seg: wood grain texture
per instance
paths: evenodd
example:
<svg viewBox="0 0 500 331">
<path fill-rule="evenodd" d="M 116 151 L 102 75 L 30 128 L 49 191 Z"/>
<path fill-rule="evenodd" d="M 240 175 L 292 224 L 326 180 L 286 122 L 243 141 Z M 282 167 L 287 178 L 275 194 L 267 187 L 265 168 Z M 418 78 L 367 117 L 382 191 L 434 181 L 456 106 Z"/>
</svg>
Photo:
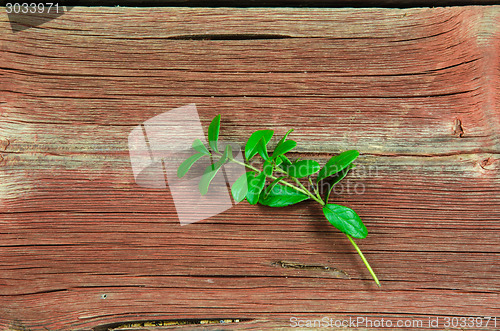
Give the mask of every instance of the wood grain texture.
<svg viewBox="0 0 500 331">
<path fill-rule="evenodd" d="M 224 0 L 214 0 L 210 1 L 202 0 L 100 0 L 67 0 L 60 2 L 66 6 L 115 6 L 148 7 L 182 6 L 191 7 L 290 7 L 320 7 L 339 8 L 343 7 L 362 8 L 373 7 L 404 8 L 433 6 L 456 6 L 479 5 L 493 5 L 497 2 L 489 0 L 440 0 L 436 1 L 424 0 L 381 0 L 377 1 L 371 0 L 250 0 L 246 1 Z"/>
<path fill-rule="evenodd" d="M 497 316 L 500 328 L 500 170 L 500 6 L 420 9 L 378 9 L 74 8 L 68 13 L 34 28 L 13 33 L 6 15 L 0 16 L 0 256 L 0 328 L 20 330 L 104 329 L 119 322 L 176 320 L 198 324 L 199 320 L 241 319 L 231 325 L 207 324 L 205 329 L 289 329 L 291 316 L 307 319 L 361 317 L 425 320 L 439 316 Z M 179 226 L 170 190 L 140 188 L 134 181 L 126 139 L 133 128 L 154 116 L 189 103 L 196 103 L 205 132 L 213 115 L 222 114 L 221 139 L 243 144 L 253 130 L 272 127 L 278 136 L 293 127 L 298 146 L 292 157 L 313 157 L 323 163 L 336 152 L 355 148 L 361 152 L 357 167 L 335 194 L 335 201 L 355 209 L 368 227 L 370 236 L 358 242 L 384 285 L 378 290 L 347 239 L 326 223 L 319 208 L 308 201 L 286 209 L 273 209 L 241 203 L 219 215 L 188 226 Z M 190 330 L 200 324 L 178 326 Z M 146 329 L 131 325 L 128 329 Z"/>
</svg>

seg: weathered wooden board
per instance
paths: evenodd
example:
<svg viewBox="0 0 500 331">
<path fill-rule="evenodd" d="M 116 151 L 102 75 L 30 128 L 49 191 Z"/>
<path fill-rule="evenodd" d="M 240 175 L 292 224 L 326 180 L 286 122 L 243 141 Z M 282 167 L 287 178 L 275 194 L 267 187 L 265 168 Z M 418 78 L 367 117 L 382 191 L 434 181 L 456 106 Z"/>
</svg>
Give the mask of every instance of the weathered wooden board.
<svg viewBox="0 0 500 331">
<path fill-rule="evenodd" d="M 360 8 L 373 7 L 404 8 L 415 7 L 438 6 L 455 6 L 478 5 L 495 5 L 496 1 L 486 0 L 437 0 L 433 1 L 429 0 L 381 0 L 377 1 L 371 0 L 254 0 L 246 1 L 224 0 L 214 0 L 210 1 L 202 0 L 100 0 L 67 0 L 61 3 L 67 6 L 118 6 L 141 7 L 157 7 L 174 6 L 197 7 L 327 7 L 331 8 L 348 7 Z"/>
<path fill-rule="evenodd" d="M 479 7 L 390 10 L 384 9 L 294 9 L 76 8 L 52 21 L 13 33 L 6 15 L 0 16 L 0 291 L 0 327 L 7 329 L 105 329 L 112 324 L 139 321 L 240 319 L 225 327 L 229 329 L 291 328 L 291 316 L 306 319 L 364 317 L 393 320 L 409 319 L 426 321 L 437 316 L 497 316 L 500 328 L 500 168 L 500 77 L 500 7 Z M 310 156 L 324 162 L 335 153 L 354 148 L 361 152 L 357 167 L 335 196 L 335 200 L 357 210 L 371 234 L 358 242 L 384 284 L 378 290 L 346 238 L 326 223 L 318 206 L 307 202 L 285 209 L 273 209 L 241 203 L 223 213 L 189 226 L 180 227 L 169 190 L 141 188 L 135 183 L 129 159 L 127 139 L 132 129 L 157 114 L 192 102 L 196 103 L 205 132 L 213 115 L 222 114 L 222 139 L 242 143 L 254 129 L 271 128 L 281 135 L 292 127 L 298 144 L 296 156 Z M 207 329 L 221 329 L 221 324 L 208 324 Z"/>
</svg>

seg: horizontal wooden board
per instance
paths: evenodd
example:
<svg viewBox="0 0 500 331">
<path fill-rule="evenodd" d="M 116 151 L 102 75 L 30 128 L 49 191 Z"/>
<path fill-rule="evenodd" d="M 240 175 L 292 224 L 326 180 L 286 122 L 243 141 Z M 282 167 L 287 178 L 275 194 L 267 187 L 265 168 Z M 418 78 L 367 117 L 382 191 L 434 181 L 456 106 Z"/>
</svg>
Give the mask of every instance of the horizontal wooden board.
<svg viewBox="0 0 500 331">
<path fill-rule="evenodd" d="M 376 7 L 398 8 L 440 6 L 459 6 L 482 5 L 493 5 L 497 3 L 490 0 L 441 0 L 437 1 L 423 0 L 383 0 L 376 2 L 372 0 L 321 0 L 254 0 L 250 1 L 216 0 L 210 1 L 202 0 L 103 0 L 99 1 L 95 0 L 67 0 L 62 3 L 68 7 L 70 11 L 74 6 L 108 6 L 151 7 L 179 6 L 192 7 L 292 7 L 323 7 L 332 8 L 351 7 L 355 8 Z"/>
<path fill-rule="evenodd" d="M 169 321 L 186 330 L 202 326 L 207 329 L 291 329 L 291 317 L 306 319 L 371 317 L 375 319 L 426 321 L 420 329 L 430 329 L 429 318 L 497 316 L 500 325 L 499 241 L 500 237 L 500 106 L 500 6 L 404 9 L 182 8 L 72 8 L 69 12 L 35 27 L 13 32 L 7 15 L 0 17 L 0 180 L 0 328 L 42 330 L 80 329 L 101 331 L 127 323 L 123 330 L 163 329 L 133 322 Z M 213 116 L 222 114 L 221 139 L 243 145 L 254 129 L 274 128 L 271 149 L 288 129 L 296 128 L 292 136 L 299 144 L 291 156 L 313 158 L 323 164 L 334 154 L 352 148 L 360 151 L 357 167 L 337 188 L 331 200 L 355 209 L 368 227 L 369 237 L 357 241 L 382 281 L 382 288 L 377 288 L 348 240 L 325 221 L 319 207 L 308 201 L 281 210 L 241 203 L 218 215 L 187 226 L 180 226 L 170 190 L 139 187 L 135 182 L 129 157 L 128 136 L 142 122 L 171 109 L 195 102 L 205 134 Z M 38 18 L 17 17 L 25 25 Z M 392 329 L 364 326 L 358 329 Z"/>
<path fill-rule="evenodd" d="M 499 138 L 495 133 L 496 127 L 495 118 L 489 118 L 480 107 L 482 96 L 470 97 L 458 95 L 454 96 L 391 99 L 377 98 L 344 98 L 326 99 L 315 97 L 287 98 L 283 97 L 233 97 L 229 98 L 217 97 L 127 97 L 109 100 L 58 98 L 19 98 L 4 107 L 1 144 L 6 153 L 13 153 L 5 158 L 13 161 L 15 154 L 28 151 L 40 153 L 42 158 L 49 154 L 53 156 L 64 155 L 76 158 L 91 154 L 101 157 L 111 154 L 128 154 L 127 137 L 137 124 L 163 112 L 190 102 L 196 102 L 204 130 L 207 130 L 210 120 L 219 112 L 222 116 L 222 126 L 221 139 L 229 140 L 243 145 L 254 129 L 270 128 L 276 130 L 276 136 L 272 141 L 273 146 L 288 129 L 295 128 L 293 136 L 298 142 L 297 150 L 303 152 L 334 153 L 354 147 L 363 153 L 389 155 L 450 155 L 464 153 L 494 153 L 498 152 Z M 57 112 L 61 107 L 65 109 L 64 113 Z M 297 121 L 304 124 L 297 128 Z M 457 128 L 457 119 L 461 124 Z M 460 136 L 459 129 L 464 132 Z"/>
</svg>

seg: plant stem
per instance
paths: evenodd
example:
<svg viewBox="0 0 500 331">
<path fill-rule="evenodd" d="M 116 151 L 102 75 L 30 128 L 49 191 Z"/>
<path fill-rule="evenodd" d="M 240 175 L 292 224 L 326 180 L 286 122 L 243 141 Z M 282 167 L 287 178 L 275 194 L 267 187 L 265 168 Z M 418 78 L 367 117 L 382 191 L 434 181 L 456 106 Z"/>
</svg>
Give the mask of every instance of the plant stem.
<svg viewBox="0 0 500 331">
<path fill-rule="evenodd" d="M 297 178 L 292 177 L 292 178 L 296 183 L 299 186 L 305 191 L 309 193 L 307 194 L 313 199 L 319 203 L 323 206 L 326 204 L 322 201 L 322 199 L 317 197 L 312 193 L 301 183 L 300 182 Z"/>
<path fill-rule="evenodd" d="M 308 178 L 309 182 L 315 193 L 318 198 L 321 199 L 321 197 L 317 188 L 313 183 L 311 176 L 308 176 Z M 325 203 L 327 203 L 326 200 Z"/>
<path fill-rule="evenodd" d="M 372 269 L 370 265 L 357 245 L 353 239 L 350 235 L 346 234 L 351 243 L 354 247 L 364 263 L 374 280 L 379 287 L 381 287 L 381 285 L 376 275 Z"/>
<path fill-rule="evenodd" d="M 231 157 L 229 159 L 230 161 L 235 163 L 246 167 L 259 173 L 261 172 L 260 170 L 250 165 L 239 161 Z"/>
<path fill-rule="evenodd" d="M 322 200 L 320 196 L 316 196 L 309 191 L 297 178 L 291 177 L 290 178 L 295 181 L 296 184 L 302 189 L 301 191 L 309 196 L 317 202 L 324 206 L 325 204 Z M 286 172 L 279 168 L 275 167 L 275 170 L 284 174 L 288 175 Z"/>
</svg>

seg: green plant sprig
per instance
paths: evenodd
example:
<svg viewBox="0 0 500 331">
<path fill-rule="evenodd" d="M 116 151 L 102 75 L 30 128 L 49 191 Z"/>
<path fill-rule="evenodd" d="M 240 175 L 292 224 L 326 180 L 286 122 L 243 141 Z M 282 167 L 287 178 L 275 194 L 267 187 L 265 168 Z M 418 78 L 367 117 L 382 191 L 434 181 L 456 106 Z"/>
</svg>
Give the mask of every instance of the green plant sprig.
<svg viewBox="0 0 500 331">
<path fill-rule="evenodd" d="M 321 205 L 325 217 L 332 225 L 345 234 L 361 258 L 377 285 L 381 286 L 379 280 L 353 238 L 365 238 L 369 232 L 355 211 L 342 205 L 328 203 L 333 186 L 343 179 L 354 166 L 353 161 L 359 156 L 359 152 L 355 150 L 346 151 L 329 159 L 322 168 L 315 160 L 300 160 L 290 161 L 285 154 L 297 146 L 295 141 L 287 139 L 293 129 L 289 130 L 279 142 L 270 156 L 267 147 L 274 133 L 274 130 L 259 130 L 252 133 L 245 146 L 244 155 L 245 163 L 234 158 L 232 149 L 229 144 L 220 152 L 218 144 L 221 116 L 217 115 L 212 121 L 208 129 L 208 138 L 210 150 L 197 138 L 191 146 L 198 152 L 191 156 L 180 165 L 177 172 L 179 178 L 183 177 L 198 160 L 206 156 L 214 158 L 216 156 L 221 157 L 206 168 L 199 182 L 199 192 L 203 195 L 208 193 L 209 186 L 212 180 L 225 163 L 232 162 L 245 167 L 250 170 L 244 174 L 233 183 L 231 189 L 232 196 L 237 203 L 245 199 L 252 205 L 259 204 L 271 207 L 283 207 L 291 205 L 307 200 L 312 199 Z M 320 182 L 330 178 L 333 178 L 326 194 L 322 197 L 317 187 Z M 263 160 L 262 170 L 249 164 L 250 160 L 258 154 Z M 300 178 L 306 178 L 312 190 L 308 189 L 301 183 Z M 316 184 L 312 177 L 316 173 Z"/>
</svg>

